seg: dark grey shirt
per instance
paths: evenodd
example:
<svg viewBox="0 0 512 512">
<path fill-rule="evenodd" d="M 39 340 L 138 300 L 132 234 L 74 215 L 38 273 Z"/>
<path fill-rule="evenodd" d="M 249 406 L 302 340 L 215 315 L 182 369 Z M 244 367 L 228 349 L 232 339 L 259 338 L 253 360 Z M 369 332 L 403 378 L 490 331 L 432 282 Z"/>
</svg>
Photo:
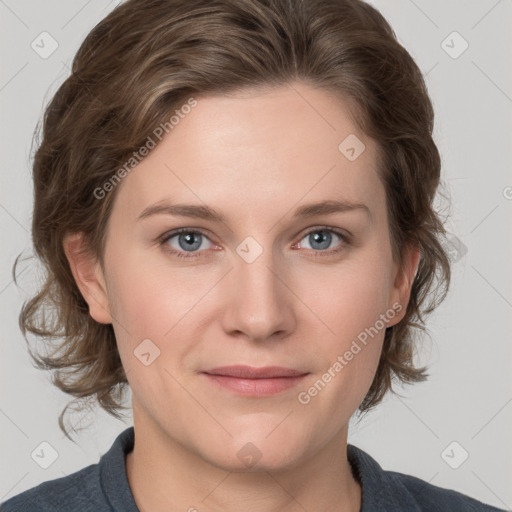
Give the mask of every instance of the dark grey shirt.
<svg viewBox="0 0 512 512">
<path fill-rule="evenodd" d="M 97 464 L 93 464 L 67 476 L 42 483 L 17 495 L 0 505 L 0 512 L 39 512 L 43 511 L 64 512 L 139 512 L 133 497 L 126 474 L 125 455 L 134 448 L 134 427 L 129 427 L 118 435 L 110 449 L 102 456 Z M 347 453 L 355 477 L 360 481 L 362 488 L 362 507 L 360 512 L 417 512 L 421 511 L 436 512 L 446 511 L 455 512 L 494 512 L 503 510 L 482 503 L 463 494 L 435 486 L 415 477 L 396 472 L 383 470 L 377 462 L 367 453 L 353 445 L 348 444 Z M 199 503 L 196 508 L 201 509 Z"/>
</svg>

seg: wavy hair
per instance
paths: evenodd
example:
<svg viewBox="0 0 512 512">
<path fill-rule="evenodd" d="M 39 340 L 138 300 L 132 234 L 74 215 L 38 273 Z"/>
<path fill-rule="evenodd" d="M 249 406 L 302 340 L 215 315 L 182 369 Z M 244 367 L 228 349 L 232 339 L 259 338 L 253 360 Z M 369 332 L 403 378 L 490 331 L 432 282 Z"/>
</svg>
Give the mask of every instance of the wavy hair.
<svg viewBox="0 0 512 512">
<path fill-rule="evenodd" d="M 112 326 L 98 323 L 89 315 L 88 307 L 75 282 L 62 245 L 66 233 L 83 232 L 89 248 L 102 264 L 106 226 L 116 194 L 115 186 L 99 201 L 94 192 L 112 177 L 114 171 L 145 143 L 148 135 L 191 97 L 236 91 L 257 86 L 281 86 L 300 81 L 349 101 L 353 118 L 362 132 L 378 141 L 379 176 L 385 187 L 393 257 L 401 264 L 406 244 L 420 246 L 421 257 L 404 318 L 386 331 L 378 368 L 370 388 L 358 409 L 361 414 L 378 404 L 392 385 L 393 377 L 406 384 L 427 379 L 426 367 L 415 368 L 416 331 L 427 332 L 424 318 L 444 300 L 450 284 L 450 262 L 443 241 L 445 227 L 433 203 L 440 181 L 441 158 L 433 138 L 434 114 L 422 73 L 379 11 L 361 0 L 128 0 L 109 13 L 86 37 L 75 56 L 70 76 L 62 83 L 45 110 L 33 163 L 34 201 L 32 235 L 35 254 L 44 267 L 44 280 L 37 293 L 24 303 L 18 320 L 25 340 L 30 332 L 50 346 L 46 354 L 27 346 L 36 367 L 52 371 L 52 383 L 81 404 L 91 400 L 118 419 L 128 381 L 120 359 Z M 59 415 L 59 427 L 68 435 L 63 420 L 69 402 Z"/>
</svg>

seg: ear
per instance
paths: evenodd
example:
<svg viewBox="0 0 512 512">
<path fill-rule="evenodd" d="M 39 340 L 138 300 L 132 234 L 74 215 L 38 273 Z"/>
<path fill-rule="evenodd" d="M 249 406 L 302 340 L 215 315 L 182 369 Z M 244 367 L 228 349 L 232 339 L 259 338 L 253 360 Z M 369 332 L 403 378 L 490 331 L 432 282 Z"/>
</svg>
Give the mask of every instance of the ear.
<svg viewBox="0 0 512 512">
<path fill-rule="evenodd" d="M 421 252 L 419 246 L 408 244 L 404 251 L 402 267 L 400 269 L 397 262 L 394 266 L 394 282 L 390 292 L 389 304 L 389 308 L 393 308 L 397 312 L 393 318 L 388 323 L 388 327 L 399 323 L 405 315 L 411 292 L 412 287 L 419 264 Z M 397 307 L 399 303 L 400 308 Z"/>
<path fill-rule="evenodd" d="M 95 257 L 88 251 L 84 240 L 83 233 L 72 233 L 65 235 L 63 242 L 63 247 L 76 283 L 82 295 L 88 304 L 91 317 L 99 323 L 108 324 L 112 322 L 108 300 L 106 284 L 101 266 Z"/>
</svg>

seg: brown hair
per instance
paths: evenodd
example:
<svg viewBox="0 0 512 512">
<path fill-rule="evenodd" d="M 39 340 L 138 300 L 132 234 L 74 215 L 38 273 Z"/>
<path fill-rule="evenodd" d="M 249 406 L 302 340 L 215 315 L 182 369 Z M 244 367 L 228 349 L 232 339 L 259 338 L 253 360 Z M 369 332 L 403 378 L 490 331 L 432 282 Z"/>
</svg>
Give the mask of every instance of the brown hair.
<svg viewBox="0 0 512 512">
<path fill-rule="evenodd" d="M 53 383 L 80 402 L 95 398 L 102 408 L 117 418 L 127 381 L 120 359 L 112 326 L 94 322 L 72 275 L 63 247 L 63 236 L 69 232 L 84 232 L 88 245 L 103 265 L 105 229 L 117 190 L 116 186 L 100 200 L 95 193 L 146 141 L 149 134 L 190 98 L 260 86 L 289 85 L 297 80 L 351 101 L 351 114 L 362 131 L 377 141 L 379 149 L 379 173 L 386 190 L 390 235 L 395 261 L 401 262 L 405 243 L 420 245 L 421 258 L 404 319 L 386 331 L 380 362 L 373 382 L 358 411 L 365 412 L 379 403 L 391 387 L 393 375 L 405 384 L 425 380 L 429 374 L 414 365 L 414 327 L 426 332 L 424 319 L 445 297 L 450 283 L 450 264 L 442 240 L 446 231 L 432 203 L 440 180 L 440 155 L 432 137 L 434 113 L 421 72 L 407 51 L 400 45 L 390 25 L 375 8 L 359 0 L 129 0 L 115 9 L 89 33 L 74 58 L 71 74 L 59 88 L 45 111 L 41 140 L 33 162 L 34 202 L 32 233 L 35 252 L 45 268 L 45 281 L 38 293 L 23 305 L 19 324 L 26 339 L 27 331 L 45 338 L 55 349 L 48 355 L 30 354 L 38 368 L 53 370 Z M 62 421 L 70 402 L 59 415 L 59 427 L 67 434 Z"/>
</svg>

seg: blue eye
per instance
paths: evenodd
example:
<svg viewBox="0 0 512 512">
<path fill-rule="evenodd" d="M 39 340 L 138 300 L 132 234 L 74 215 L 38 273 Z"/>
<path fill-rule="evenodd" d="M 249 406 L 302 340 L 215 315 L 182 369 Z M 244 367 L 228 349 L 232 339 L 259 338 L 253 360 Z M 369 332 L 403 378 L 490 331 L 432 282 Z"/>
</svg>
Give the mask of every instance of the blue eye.
<svg viewBox="0 0 512 512">
<path fill-rule="evenodd" d="M 202 232 L 184 228 L 182 228 L 166 236 L 161 243 L 165 246 L 165 250 L 170 252 L 179 257 L 196 257 L 195 253 L 203 244 L 204 239 L 209 239 Z M 170 241 L 176 237 L 177 241 L 178 247 L 170 245 Z M 191 253 L 190 255 L 186 253 Z"/>
<path fill-rule="evenodd" d="M 310 248 L 315 251 L 320 251 L 324 252 L 324 250 L 329 248 L 329 247 L 333 241 L 333 234 L 344 242 L 345 240 L 345 236 L 338 232 L 331 229 L 324 228 L 320 229 L 316 228 L 304 236 L 302 240 L 306 239 L 310 245 L 309 249 Z M 335 250 L 325 251 L 326 252 L 331 253 L 340 251 L 338 249 L 333 249 Z"/>
<path fill-rule="evenodd" d="M 219 247 L 210 240 L 206 234 L 199 230 L 188 228 L 181 228 L 170 233 L 164 234 L 160 240 L 160 244 L 166 252 L 180 258 L 198 258 L 209 247 L 205 246 L 205 241 L 209 242 L 215 247 Z M 309 246 L 305 248 L 313 252 L 314 256 L 328 256 L 338 253 L 344 249 L 349 242 L 348 236 L 334 229 L 326 227 L 317 227 L 304 234 L 299 242 L 294 244 L 291 248 L 303 248 L 301 241 L 306 239 Z M 337 237 L 340 241 L 334 249 L 328 249 Z"/>
</svg>

